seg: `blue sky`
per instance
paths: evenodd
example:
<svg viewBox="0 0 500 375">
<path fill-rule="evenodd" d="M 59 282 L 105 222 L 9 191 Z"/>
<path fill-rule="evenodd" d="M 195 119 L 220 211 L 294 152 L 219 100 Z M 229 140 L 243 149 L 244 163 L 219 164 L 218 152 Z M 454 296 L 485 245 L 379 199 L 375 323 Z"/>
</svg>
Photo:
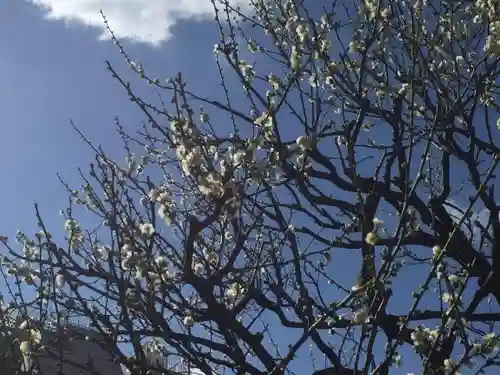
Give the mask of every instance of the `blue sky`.
<svg viewBox="0 0 500 375">
<path fill-rule="evenodd" d="M 92 140 L 104 146 L 111 155 L 120 155 L 122 148 L 114 127 L 114 119 L 117 115 L 128 129 L 134 129 L 144 118 L 127 98 L 126 94 L 106 69 L 104 60 L 109 60 L 126 72 L 126 68 L 116 46 L 104 37 L 99 9 L 103 8 L 114 30 L 123 41 L 128 53 L 142 62 L 152 74 L 165 78 L 182 70 L 192 87 L 205 95 L 219 90 L 212 50 L 218 39 L 217 29 L 210 19 L 210 7 L 200 7 L 198 1 L 133 0 L 118 9 L 112 0 L 83 0 L 72 2 L 68 0 L 40 0 L 36 1 L 4 0 L 0 10 L 0 150 L 2 182 L 0 200 L 0 234 L 13 237 L 17 228 L 32 234 L 37 228 L 32 202 L 38 202 L 49 227 L 62 229 L 63 222 L 57 211 L 66 207 L 68 196 L 56 176 L 57 172 L 71 184 L 80 184 L 77 167 L 86 168 L 93 155 L 69 125 L 70 118 Z M 413 290 L 421 281 L 408 274 L 404 279 L 406 288 Z M 409 293 L 398 300 L 397 310 L 407 308 L 402 304 L 411 302 Z M 50 11 L 41 9 L 40 5 L 53 6 Z M 291 338 L 284 334 L 281 339 L 285 342 Z M 307 347 L 300 353 L 307 356 Z M 93 26 L 84 26 L 83 21 Z"/>
<path fill-rule="evenodd" d="M 2 103 L 0 117 L 3 133 L 0 139 L 0 154 L 2 158 L 2 185 L 0 229 L 4 234 L 14 233 L 16 229 L 32 228 L 29 218 L 33 215 L 32 202 L 39 202 L 45 215 L 52 217 L 67 203 L 63 188 L 56 179 L 56 172 L 73 183 L 78 183 L 76 166 L 85 167 L 93 156 L 87 146 L 83 145 L 70 126 L 70 117 L 92 140 L 104 145 L 110 154 L 119 153 L 121 148 L 114 129 L 114 117 L 119 116 L 127 128 L 137 126 L 143 118 L 128 100 L 125 93 L 105 68 L 105 60 L 110 60 L 125 72 L 125 66 L 116 46 L 108 41 L 98 41 L 101 30 L 59 20 L 45 20 L 46 12 L 27 1 L 5 0 L 0 17 L 0 83 L 0 99 Z M 207 93 L 211 81 L 206 81 L 206 70 L 199 69 L 198 61 L 207 61 L 207 69 L 214 69 L 212 49 L 217 39 L 217 30 L 208 22 L 184 21 L 170 28 L 171 37 L 160 46 L 153 47 L 149 44 L 124 42 L 130 55 L 139 57 L 149 70 L 167 78 L 182 69 L 198 87 Z M 98 13 L 99 9 L 98 1 L 93 9 Z M 113 17 L 109 16 L 112 26 Z"/>
<path fill-rule="evenodd" d="M 75 188 L 81 183 L 77 168 L 86 170 L 93 154 L 70 126 L 70 118 L 93 141 L 102 145 L 110 155 L 123 155 L 121 143 L 115 131 L 114 118 L 118 116 L 126 128 L 135 129 L 144 118 L 128 99 L 125 92 L 106 69 L 105 60 L 109 60 L 124 72 L 128 71 L 116 45 L 102 37 L 102 21 L 98 12 L 103 8 L 113 29 L 121 39 L 129 54 L 145 65 L 150 73 L 165 78 L 182 71 L 198 92 L 209 94 L 219 89 L 217 77 L 214 81 L 206 78 L 217 72 L 213 55 L 213 46 L 218 40 L 218 31 L 213 22 L 201 19 L 196 1 L 186 2 L 183 16 L 192 15 L 195 19 L 182 20 L 174 25 L 175 14 L 160 16 L 156 23 L 146 19 L 142 27 L 150 29 L 139 35 L 127 34 L 126 30 L 135 30 L 127 16 L 106 11 L 107 1 L 95 2 L 91 10 L 99 16 L 96 28 L 61 19 L 47 19 L 47 11 L 28 1 L 6 0 L 0 16 L 0 86 L 2 136 L 0 140 L 1 171 L 3 184 L 0 199 L 0 233 L 13 238 L 16 230 L 20 229 L 30 235 L 37 230 L 33 202 L 38 203 L 48 228 L 56 237 L 63 236 L 63 220 L 57 212 L 67 206 L 67 193 L 56 177 L 57 172 Z M 64 2 L 48 2 L 54 5 L 54 15 L 59 9 L 65 15 Z M 155 1 L 136 1 L 138 5 L 147 8 L 146 4 Z M 76 9 L 73 15 L 83 17 Z M 166 34 L 164 28 L 170 24 L 169 30 Z M 168 14 L 168 6 L 162 10 Z M 135 14 L 132 8 L 132 22 Z"/>
</svg>

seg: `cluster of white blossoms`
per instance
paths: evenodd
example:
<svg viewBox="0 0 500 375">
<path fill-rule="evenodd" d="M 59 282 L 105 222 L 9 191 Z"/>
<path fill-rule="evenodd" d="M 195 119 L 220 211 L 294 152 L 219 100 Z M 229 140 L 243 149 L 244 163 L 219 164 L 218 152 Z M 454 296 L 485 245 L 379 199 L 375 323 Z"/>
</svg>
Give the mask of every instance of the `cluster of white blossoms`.
<svg viewBox="0 0 500 375">
<path fill-rule="evenodd" d="M 302 152 L 304 152 L 311 149 L 313 147 L 314 143 L 314 138 L 310 136 L 309 136 L 301 135 L 303 136 L 299 136 L 296 140 L 296 142 Z"/>
<path fill-rule="evenodd" d="M 219 261 L 219 257 L 217 253 L 214 251 L 207 248 L 204 248 L 203 251 L 203 255 L 207 263 L 213 266 L 214 266 L 218 265 Z"/>
<path fill-rule="evenodd" d="M 140 233 L 145 237 L 150 237 L 155 233 L 155 229 L 153 225 L 150 223 L 140 223 L 139 226 Z"/>
<path fill-rule="evenodd" d="M 69 246 L 71 250 L 75 250 L 77 249 L 82 245 L 83 241 L 83 233 L 80 226 L 77 221 L 71 218 L 66 220 L 64 226 L 68 233 L 68 236 Z"/>
<path fill-rule="evenodd" d="M 25 261 L 21 261 L 20 265 L 14 264 L 10 264 L 7 269 L 7 273 L 12 276 L 18 277 L 20 281 L 28 285 L 35 285 L 35 282 L 39 281 L 40 277 L 39 271 L 32 268 L 30 263 Z"/>
<path fill-rule="evenodd" d="M 245 290 L 239 283 L 236 282 L 231 284 L 229 288 L 227 289 L 225 297 L 228 304 L 230 305 L 234 303 L 238 297 L 240 297 L 244 294 Z"/>
<path fill-rule="evenodd" d="M 221 197 L 228 188 L 230 184 L 223 181 L 224 165 L 221 165 L 221 172 L 215 168 L 214 164 L 218 159 L 217 149 L 213 146 L 208 146 L 206 137 L 202 136 L 200 130 L 185 117 L 180 119 L 174 119 L 171 124 L 171 128 L 176 146 L 176 153 L 181 165 L 181 169 L 185 176 L 193 177 L 198 180 L 198 189 L 204 195 L 210 197 Z"/>
<path fill-rule="evenodd" d="M 61 288 L 65 286 L 66 280 L 64 274 L 60 273 L 56 275 L 55 280 L 55 285 L 59 288 Z"/>
<path fill-rule="evenodd" d="M 204 266 L 207 265 L 212 269 L 216 269 L 220 266 L 220 262 L 219 255 L 214 251 L 207 248 L 204 248 L 202 252 L 204 258 L 200 259 L 193 259 L 193 269 L 194 273 L 200 275 L 204 273 L 208 269 Z"/>
<path fill-rule="evenodd" d="M 157 213 L 161 218 L 166 219 L 170 217 L 172 212 L 176 209 L 176 202 L 173 198 L 171 193 L 169 193 L 167 185 L 159 188 L 153 188 L 149 191 L 148 198 L 150 202 L 154 202 L 160 204 Z"/>
<path fill-rule="evenodd" d="M 444 80 L 461 73 L 472 74 L 471 68 L 477 56 L 474 51 L 456 57 L 451 55 L 449 44 L 466 40 L 480 30 L 488 30 L 489 34 L 485 39 L 484 51 L 496 54 L 500 54 L 500 24 L 496 0 L 479 0 L 470 4 L 457 7 L 449 15 L 441 13 L 437 24 L 430 30 L 427 14 L 422 13 L 426 8 L 431 9 L 427 0 L 416 0 L 411 2 L 413 6 L 414 14 L 419 20 L 417 28 L 403 28 L 395 30 L 387 26 L 393 14 L 390 7 L 380 7 L 379 2 L 375 0 L 365 0 L 359 8 L 366 18 L 383 36 L 369 46 L 376 50 L 386 50 L 392 48 L 392 36 L 400 39 L 402 34 L 426 47 L 426 64 L 429 70 L 442 76 Z M 376 69 L 367 72 L 365 87 L 374 89 L 378 99 L 383 100 L 391 93 L 396 93 L 399 89 L 402 96 L 410 92 L 403 74 L 397 73 L 395 85 L 389 85 L 387 77 Z M 364 54 L 366 48 L 367 32 L 370 28 L 366 28 L 365 32 L 357 29 L 349 43 L 349 52 L 355 54 Z M 412 111 L 421 116 L 424 112 L 422 108 L 423 101 L 416 94 Z M 355 60 L 351 63 L 344 64 L 344 74 L 358 71 Z M 362 58 L 368 64 L 376 64 L 378 59 L 368 54 Z M 439 34 L 441 42 L 430 44 L 429 40 L 434 40 L 434 34 Z M 389 57 L 392 64 L 391 51 Z"/>
<path fill-rule="evenodd" d="M 376 0 L 364 0 L 364 5 L 361 9 L 362 12 L 364 12 L 368 19 L 371 20 L 377 18 L 377 13 L 379 9 L 379 2 Z"/>
<path fill-rule="evenodd" d="M 332 27 L 326 16 L 321 17 L 320 22 L 315 22 L 314 26 L 316 31 L 315 33 L 311 32 L 313 25 L 309 24 L 309 20 L 293 14 L 293 10 L 291 8 L 285 9 L 285 13 L 282 18 L 287 20 L 285 26 L 287 34 L 290 35 L 292 42 L 290 58 L 290 65 L 293 71 L 297 71 L 300 67 L 301 60 L 301 56 L 305 54 L 308 46 L 312 46 L 313 51 L 312 51 L 314 59 L 319 59 L 322 55 L 326 54 L 331 46 L 331 42 L 329 37 L 329 33 Z"/>
<path fill-rule="evenodd" d="M 123 271 L 128 271 L 135 270 L 136 279 L 140 279 L 146 276 L 146 273 L 148 270 L 147 262 L 146 261 L 140 252 L 132 241 L 126 241 L 123 245 L 121 249 L 121 267 Z"/>
<path fill-rule="evenodd" d="M 308 39 L 309 30 L 305 24 L 301 22 L 298 22 L 296 27 L 295 30 L 296 35 L 301 44 L 305 44 Z"/>
<path fill-rule="evenodd" d="M 438 258 L 440 255 L 442 251 L 442 249 L 439 245 L 435 245 L 432 249 L 432 251 L 434 258 Z"/>
<path fill-rule="evenodd" d="M 336 142 L 339 147 L 346 146 L 348 143 L 346 136 L 340 135 L 336 137 Z"/>
<path fill-rule="evenodd" d="M 30 326 L 29 322 L 25 320 L 18 327 L 21 332 L 20 337 L 19 348 L 23 356 L 29 356 L 35 353 L 41 342 L 41 334 L 40 330 L 28 327 Z"/>
<path fill-rule="evenodd" d="M 368 322 L 370 316 L 369 312 L 369 308 L 367 305 L 363 305 L 363 306 L 354 311 L 353 310 L 352 321 L 355 324 L 360 324 Z"/>
<path fill-rule="evenodd" d="M 22 244 L 23 246 L 23 255 L 29 260 L 33 259 L 39 254 L 39 250 L 37 245 L 36 245 L 35 241 L 31 240 L 27 235 L 22 232 L 18 230 L 16 234 L 16 240 L 17 242 Z M 41 234 L 38 234 L 38 238 L 42 238 Z"/>
<path fill-rule="evenodd" d="M 490 332 L 483 336 L 482 340 L 483 340 L 481 344 L 478 344 L 473 347 L 477 348 L 475 349 L 475 353 L 470 353 L 473 354 L 490 354 L 494 352 L 495 351 L 500 351 L 500 337 L 493 332 Z"/>
<path fill-rule="evenodd" d="M 486 356 L 496 352 L 500 351 L 500 339 L 495 333 L 491 332 L 482 337 L 482 342 L 473 342 L 465 360 L 465 364 L 472 364 L 472 359 L 476 356 Z"/>
<path fill-rule="evenodd" d="M 360 54 L 364 53 L 365 49 L 365 44 L 364 40 L 363 40 L 358 37 L 359 38 L 354 38 L 350 41 L 349 46 L 349 52 L 353 54 L 357 53 Z"/>
<path fill-rule="evenodd" d="M 108 246 L 103 245 L 99 243 L 98 243 L 93 246 L 93 256 L 94 258 L 97 262 L 102 261 L 107 261 L 110 253 L 111 253 L 111 248 Z"/>
<path fill-rule="evenodd" d="M 491 53 L 500 54 L 500 21 L 496 20 L 490 24 L 490 33 L 486 39 L 484 47 L 484 51 L 487 52 Z"/>
<path fill-rule="evenodd" d="M 417 326 L 410 336 L 412 340 L 415 348 L 420 352 L 424 353 L 432 347 L 437 339 L 439 335 L 439 330 L 437 329 L 433 330 L 422 326 Z"/>
<path fill-rule="evenodd" d="M 196 171 L 202 167 L 205 161 L 202 148 L 196 145 L 190 145 L 186 142 L 187 143 L 181 143 L 177 145 L 176 150 L 177 155 L 181 161 L 181 168 L 183 172 L 186 176 L 192 176 Z"/>
<path fill-rule="evenodd" d="M 489 34 L 485 40 L 484 51 L 488 53 L 500 54 L 500 24 L 498 10 L 498 2 L 495 0 L 476 0 L 472 9 L 476 14 L 473 20 L 476 23 L 480 23 L 487 22 L 489 29 Z"/>
<path fill-rule="evenodd" d="M 302 169 L 307 167 L 305 161 L 309 151 L 313 149 L 316 141 L 314 135 L 300 135 L 296 140 L 296 145 L 298 146 L 298 150 L 296 153 L 297 168 Z"/>
<path fill-rule="evenodd" d="M 371 231 L 372 232 L 368 232 L 365 237 L 365 242 L 370 245 L 373 246 L 375 246 L 379 240 L 379 238 L 377 234 L 375 232 Z"/>
<path fill-rule="evenodd" d="M 83 189 L 85 196 L 86 199 L 84 204 L 90 209 L 95 209 L 99 207 L 100 203 L 98 198 L 90 184 L 88 184 L 88 183 L 84 185 Z"/>
<path fill-rule="evenodd" d="M 276 92 L 277 91 L 282 87 L 282 84 L 280 80 L 274 73 L 270 73 L 267 78 L 268 82 Z"/>
<path fill-rule="evenodd" d="M 211 171 L 204 175 L 201 179 L 198 186 L 200 192 L 205 196 L 222 197 L 226 190 L 226 187 L 222 179 L 222 175 L 216 171 Z"/>
<path fill-rule="evenodd" d="M 135 265 L 138 269 L 145 268 L 145 264 L 139 255 L 139 254 L 134 251 L 133 247 L 129 244 L 125 244 L 122 248 L 122 257 L 121 266 L 123 270 L 128 270 L 132 269 Z"/>
<path fill-rule="evenodd" d="M 264 111 L 261 115 L 255 118 L 254 123 L 256 125 L 260 127 L 265 130 L 268 129 L 272 129 L 274 126 L 274 120 L 272 116 L 268 111 Z"/>
<path fill-rule="evenodd" d="M 123 271 L 130 271 L 136 280 L 147 279 L 152 285 L 169 284 L 174 280 L 174 275 L 170 269 L 170 265 L 166 256 L 157 254 L 153 261 L 138 249 L 129 243 L 127 243 L 122 247 L 121 256 L 121 267 Z"/>
<path fill-rule="evenodd" d="M 374 219 L 373 217 L 373 230 L 367 233 L 365 237 L 365 242 L 371 246 L 375 246 L 379 240 L 380 238 L 378 232 L 382 229 L 384 222 L 380 219 L 375 217 Z"/>
<path fill-rule="evenodd" d="M 230 136 L 225 144 L 216 147 L 209 136 L 203 135 L 199 129 L 187 119 L 176 119 L 172 121 L 172 129 L 176 152 L 183 174 L 197 181 L 196 188 L 201 195 L 210 199 L 225 197 L 225 213 L 235 212 L 238 204 L 242 183 L 247 182 L 257 182 L 277 175 L 280 158 L 276 150 L 263 148 L 265 142 L 273 139 L 273 117 L 270 113 L 264 112 L 259 116 L 255 114 L 254 124 L 263 130 L 255 139 L 249 139 L 245 141 L 239 141 Z M 172 201 L 155 189 L 150 194 L 150 199 L 157 201 L 162 201 L 161 211 L 168 211 L 169 205 Z"/>
<path fill-rule="evenodd" d="M 193 270 L 195 274 L 200 275 L 205 271 L 205 267 L 203 263 L 199 262 L 195 262 L 193 266 Z"/>
<path fill-rule="evenodd" d="M 445 303 L 451 305 L 455 304 L 455 302 L 459 301 L 461 296 L 460 295 L 458 291 L 455 291 L 450 293 L 448 292 L 443 292 L 441 295 L 441 300 Z"/>
<path fill-rule="evenodd" d="M 252 65 L 250 65 L 247 61 L 243 60 L 240 60 L 239 64 L 239 68 L 242 75 L 245 80 L 245 81 L 250 82 L 255 78 L 256 74 L 254 69 Z"/>
<path fill-rule="evenodd" d="M 183 324 L 188 328 L 191 328 L 194 324 L 195 322 L 192 316 L 188 315 L 186 316 L 185 316 L 183 320 Z"/>
<path fill-rule="evenodd" d="M 451 373 L 456 367 L 457 366 L 457 362 L 450 358 L 444 360 L 443 365 L 444 369 L 447 373 Z M 454 372 L 454 375 L 460 375 L 460 373 L 456 372 Z"/>
</svg>

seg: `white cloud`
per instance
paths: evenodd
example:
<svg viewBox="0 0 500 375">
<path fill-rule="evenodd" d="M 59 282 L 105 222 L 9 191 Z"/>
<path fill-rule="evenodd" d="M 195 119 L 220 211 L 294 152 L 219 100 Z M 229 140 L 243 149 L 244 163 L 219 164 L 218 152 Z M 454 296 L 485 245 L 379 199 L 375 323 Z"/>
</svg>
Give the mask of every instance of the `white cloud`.
<svg viewBox="0 0 500 375">
<path fill-rule="evenodd" d="M 102 9 L 113 31 L 118 38 L 125 38 L 139 42 L 143 42 L 158 45 L 172 37 L 170 28 L 178 21 L 184 19 L 213 19 L 213 8 L 210 0 L 26 0 L 41 7 L 46 10 L 48 19 L 59 20 L 84 24 L 101 30 L 100 39 L 109 39 L 109 34 L 105 28 L 100 11 Z M 243 8 L 248 5 L 248 0 L 231 0 L 232 5 L 239 5 Z"/>
</svg>

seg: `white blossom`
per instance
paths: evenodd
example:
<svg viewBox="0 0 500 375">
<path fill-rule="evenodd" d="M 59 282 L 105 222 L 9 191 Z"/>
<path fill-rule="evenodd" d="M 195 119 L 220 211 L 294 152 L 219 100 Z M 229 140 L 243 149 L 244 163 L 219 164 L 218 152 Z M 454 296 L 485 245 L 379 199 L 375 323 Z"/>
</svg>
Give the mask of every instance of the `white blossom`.
<svg viewBox="0 0 500 375">
<path fill-rule="evenodd" d="M 155 258 L 155 264 L 156 262 L 157 266 L 162 267 L 166 265 L 167 263 L 167 261 L 165 257 L 160 255 Z"/>
<path fill-rule="evenodd" d="M 432 249 L 432 250 L 434 257 L 438 257 L 442 251 L 442 249 L 439 245 L 435 245 Z"/>
<path fill-rule="evenodd" d="M 403 83 L 398 91 L 398 94 L 404 96 L 407 94 L 410 87 L 408 83 Z"/>
<path fill-rule="evenodd" d="M 263 112 L 261 115 L 254 120 L 254 124 L 255 124 L 262 127 L 268 127 L 272 126 L 273 120 L 271 115 L 267 112 Z"/>
<path fill-rule="evenodd" d="M 30 342 L 28 341 L 23 341 L 20 343 L 20 347 L 19 347 L 22 354 L 27 355 L 25 354 L 30 354 L 32 351 L 32 346 Z"/>
<path fill-rule="evenodd" d="M 312 143 L 313 145 L 312 138 L 309 136 L 301 135 L 296 139 L 296 143 L 299 147 L 300 149 L 304 151 L 312 148 Z"/>
<path fill-rule="evenodd" d="M 184 316 L 183 323 L 187 328 L 191 328 L 194 324 L 194 319 L 190 316 L 189 315 L 185 317 Z"/>
<path fill-rule="evenodd" d="M 154 188 L 150 190 L 148 195 L 149 199 L 153 202 L 157 200 L 160 195 L 160 190 L 156 188 Z"/>
<path fill-rule="evenodd" d="M 374 217 L 373 220 L 373 224 L 375 229 L 377 229 L 381 227 L 384 223 L 381 219 Z"/>
<path fill-rule="evenodd" d="M 274 90 L 279 90 L 281 86 L 281 84 L 277 76 L 272 73 L 268 75 L 268 80 L 269 84 L 273 87 Z"/>
<path fill-rule="evenodd" d="M 454 369 L 457 364 L 455 361 L 450 358 L 444 360 L 444 367 L 445 371 L 450 372 Z M 458 374 L 455 372 L 456 375 L 460 375 Z"/>
<path fill-rule="evenodd" d="M 247 155 L 245 151 L 240 150 L 240 151 L 235 152 L 232 156 L 232 161 L 234 165 L 239 165 L 243 163 L 244 162 Z"/>
<path fill-rule="evenodd" d="M 226 295 L 227 300 L 231 303 L 232 302 L 236 299 L 237 295 L 237 291 L 235 289 L 231 288 L 227 290 Z"/>
<path fill-rule="evenodd" d="M 249 81 L 253 80 L 254 77 L 255 79 L 255 72 L 252 65 L 248 64 L 245 60 L 241 60 L 239 63 L 239 65 L 240 71 L 245 79 L 245 80 Z"/>
<path fill-rule="evenodd" d="M 152 236 L 155 232 L 155 229 L 151 223 L 143 223 L 139 225 L 139 227 L 140 231 L 143 236 L 148 237 Z"/>
<path fill-rule="evenodd" d="M 62 288 L 65 284 L 65 276 L 62 274 L 58 274 L 55 278 L 55 284 L 60 288 Z"/>
<path fill-rule="evenodd" d="M 379 239 L 376 233 L 372 232 L 368 232 L 366 236 L 365 237 L 365 242 L 370 245 L 373 246 L 375 246 Z"/>
<path fill-rule="evenodd" d="M 366 305 L 354 311 L 353 314 L 352 321 L 356 324 L 360 324 L 366 322 L 369 316 L 369 310 L 367 306 Z"/>
<path fill-rule="evenodd" d="M 209 264 L 214 265 L 218 263 L 219 259 L 217 253 L 206 248 L 203 250 L 203 254 L 205 258 L 205 259 Z"/>
<path fill-rule="evenodd" d="M 194 272 L 198 274 L 202 273 L 204 270 L 204 265 L 201 263 L 195 263 L 194 267 L 193 268 Z"/>
<path fill-rule="evenodd" d="M 341 135 L 336 137 L 336 142 L 338 146 L 345 146 L 347 143 L 347 138 L 344 136 Z"/>
<path fill-rule="evenodd" d="M 73 219 L 69 219 L 65 222 L 64 226 L 67 231 L 69 231 L 73 230 L 78 227 L 78 226 L 77 222 Z"/>
<path fill-rule="evenodd" d="M 238 283 L 234 283 L 227 289 L 226 294 L 226 298 L 228 302 L 229 303 L 233 303 L 237 297 L 241 295 L 243 292 L 244 291 L 242 286 Z"/>
</svg>

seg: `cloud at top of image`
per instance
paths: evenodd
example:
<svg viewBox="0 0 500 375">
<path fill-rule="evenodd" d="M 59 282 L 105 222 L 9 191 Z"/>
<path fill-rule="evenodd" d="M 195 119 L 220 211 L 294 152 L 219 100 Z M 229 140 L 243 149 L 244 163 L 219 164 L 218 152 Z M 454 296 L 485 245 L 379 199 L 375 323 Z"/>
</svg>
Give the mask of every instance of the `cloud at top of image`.
<svg viewBox="0 0 500 375">
<path fill-rule="evenodd" d="M 62 20 L 71 23 L 77 23 L 96 28 L 101 31 L 100 40 L 109 39 L 110 35 L 106 29 L 100 11 L 102 10 L 117 38 L 125 38 L 137 42 L 147 43 L 156 46 L 172 38 L 171 29 L 179 20 L 194 19 L 201 20 L 213 18 L 213 8 L 211 0 L 26 0 L 46 10 L 46 18 L 53 20 Z M 248 5 L 248 0 L 230 0 L 231 6 L 240 6 L 244 10 Z"/>
</svg>

